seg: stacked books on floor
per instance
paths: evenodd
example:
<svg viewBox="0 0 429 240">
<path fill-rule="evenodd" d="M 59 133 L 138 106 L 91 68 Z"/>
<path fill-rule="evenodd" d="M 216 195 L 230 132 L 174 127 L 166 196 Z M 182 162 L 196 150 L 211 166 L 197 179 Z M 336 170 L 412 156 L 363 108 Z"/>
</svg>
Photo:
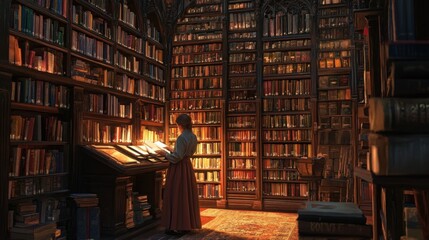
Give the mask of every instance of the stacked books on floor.
<svg viewBox="0 0 429 240">
<path fill-rule="evenodd" d="M 74 193 L 70 195 L 72 207 L 72 228 L 70 232 L 74 233 L 73 234 L 72 239 L 89 239 L 96 240 L 100 239 L 100 208 L 98 207 L 99 199 L 96 194 L 90 193 Z"/>
<path fill-rule="evenodd" d="M 300 238 L 298 239 L 372 239 L 372 225 L 366 225 L 366 218 L 363 213 L 356 204 L 347 202 L 332 202 L 308 201 L 305 208 L 298 210 L 298 230 Z"/>
<path fill-rule="evenodd" d="M 55 220 L 59 218 L 51 216 L 57 210 L 56 206 L 50 205 L 48 209 L 46 206 L 47 200 L 40 202 L 25 201 L 17 203 L 13 211 L 9 211 L 10 231 L 10 239 L 19 239 L 40 240 L 44 240 L 55 239 L 56 235 L 61 236 L 61 231 L 57 227 Z M 50 213 L 47 212 L 49 209 Z"/>
</svg>

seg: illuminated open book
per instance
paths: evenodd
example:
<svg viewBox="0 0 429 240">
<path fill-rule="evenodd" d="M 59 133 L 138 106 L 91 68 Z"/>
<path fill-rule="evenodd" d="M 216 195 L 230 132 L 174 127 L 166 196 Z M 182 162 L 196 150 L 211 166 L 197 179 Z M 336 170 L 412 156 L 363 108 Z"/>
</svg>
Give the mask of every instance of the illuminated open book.
<svg viewBox="0 0 429 240">
<path fill-rule="evenodd" d="M 170 152 L 167 145 L 159 141 L 154 142 L 146 141 L 144 143 L 146 146 L 148 150 L 148 152 L 152 154 L 156 154 L 156 151 L 159 150 L 166 151 L 164 152 L 170 153 Z"/>
</svg>

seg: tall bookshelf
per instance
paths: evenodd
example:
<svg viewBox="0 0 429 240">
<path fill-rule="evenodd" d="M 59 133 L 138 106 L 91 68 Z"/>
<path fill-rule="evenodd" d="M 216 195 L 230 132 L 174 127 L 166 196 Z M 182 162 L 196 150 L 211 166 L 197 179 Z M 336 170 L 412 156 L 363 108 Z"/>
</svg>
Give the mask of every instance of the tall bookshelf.
<svg viewBox="0 0 429 240">
<path fill-rule="evenodd" d="M 299 175 L 296 169 L 296 161 L 300 158 L 312 157 L 312 136 L 311 91 L 311 68 L 312 44 L 313 40 L 311 36 L 312 27 L 312 16 L 310 12 L 311 3 L 303 0 L 301 4 L 291 1 L 271 1 L 263 7 L 263 27 L 262 38 L 263 42 L 262 119 L 262 190 L 265 209 L 296 209 L 308 199 L 309 190 L 308 183 L 299 179 Z"/>
<path fill-rule="evenodd" d="M 33 222 L 56 222 L 56 228 L 61 230 L 61 238 L 69 237 L 74 230 L 67 229 L 72 219 L 67 214 L 69 206 L 66 200 L 68 193 L 86 191 L 99 193 L 103 235 L 127 234 L 147 228 L 156 221 L 135 222 L 126 208 L 125 202 L 131 203 L 132 194 L 146 195 L 151 206 L 150 219 L 158 219 L 161 202 L 161 170 L 166 168 L 168 164 L 144 162 L 130 166 L 109 165 L 96 154 L 90 154 L 85 149 L 101 145 L 111 149 L 122 146 L 137 145 L 145 141 L 165 140 L 165 58 L 160 16 L 154 11 L 143 10 L 143 5 L 137 1 L 83 0 L 61 0 L 54 3 L 13 0 L 2 3 L 2 7 L 11 6 L 5 22 L 1 22 L 3 36 L 7 36 L 8 54 L 1 61 L 2 82 L 1 87 L 2 103 L 11 107 L 2 109 L 8 117 L 2 146 L 6 147 L 1 176 L 7 183 L 2 188 L 2 220 L 1 238 L 8 239 L 13 231 L 6 225 L 15 226 L 21 224 L 16 216 L 20 214 L 19 209 L 23 206 L 34 209 Z M 111 192 L 115 199 L 103 199 L 112 188 L 119 191 Z M 115 211 L 108 211 L 110 202 Z"/>
<path fill-rule="evenodd" d="M 257 79 L 256 69 L 257 63 L 257 7 L 255 1 L 250 1 L 227 1 L 227 14 L 228 18 L 227 39 L 228 43 L 227 47 L 228 54 L 227 81 L 226 122 L 226 186 L 228 206 L 239 208 L 243 206 L 258 209 L 262 207 L 260 199 L 260 185 L 258 176 L 260 167 L 259 160 L 259 132 L 258 128 L 259 124 L 259 120 L 258 113 L 260 104 L 258 102 Z"/>
<path fill-rule="evenodd" d="M 8 161 L 5 165 L 8 177 L 7 198 L 8 205 L 7 210 L 8 214 L 5 220 L 9 226 L 7 235 L 12 238 L 19 227 L 36 223 L 43 224 L 50 222 L 56 223 L 50 234 L 58 228 L 62 238 L 67 235 L 66 227 L 69 220 L 66 216 L 66 197 L 70 190 L 70 167 L 72 135 L 71 107 L 71 89 L 65 77 L 65 63 L 68 46 L 67 17 L 67 1 L 59 1 L 58 5 L 50 6 L 41 3 L 21 1 L 11 1 L 10 23 L 4 23 L 9 26 L 9 53 L 8 57 L 10 78 L 10 84 L 7 89 L 10 97 L 9 134 L 9 156 Z"/>
<path fill-rule="evenodd" d="M 351 19 L 350 1 L 341 0 L 319 0 L 318 22 L 318 34 L 319 38 L 318 47 L 318 75 L 317 84 L 318 102 L 317 106 L 318 118 L 318 153 L 327 155 L 327 164 L 325 164 L 324 177 L 326 181 L 322 181 L 321 194 L 322 200 L 333 201 L 345 201 L 347 197 L 346 194 L 347 178 L 351 177 L 350 168 L 353 163 L 354 146 L 352 140 L 355 136 L 354 133 L 355 101 L 352 101 L 352 63 L 351 52 L 352 36 L 349 24 Z M 339 191 L 323 190 L 324 184 L 329 190 L 331 186 L 338 187 Z M 328 180 L 333 178 L 335 182 Z"/>
<path fill-rule="evenodd" d="M 224 23 L 222 19 L 224 8 L 222 0 L 197 0 L 194 5 L 187 9 L 176 23 L 172 49 L 172 54 L 169 108 L 170 116 L 169 120 L 168 139 L 173 144 L 178 135 L 175 120 L 180 113 L 187 113 L 193 118 L 193 129 L 198 139 L 197 150 L 192 160 L 197 180 L 199 198 L 202 206 L 221 206 L 225 193 L 224 186 L 225 182 L 223 168 L 223 130 L 224 123 L 223 118 L 224 98 L 223 87 L 224 83 L 223 74 L 223 51 L 224 47 L 222 44 Z"/>
<path fill-rule="evenodd" d="M 356 147 L 356 153 L 354 167 L 368 169 L 368 165 L 370 157 L 370 152 L 368 140 L 369 128 L 368 104 L 367 101 L 366 87 L 368 79 L 369 65 L 368 42 L 368 30 L 367 21 L 365 18 L 366 13 L 369 6 L 369 1 L 358 1 L 353 4 L 354 23 L 353 26 L 353 42 L 354 48 L 352 48 L 353 64 L 353 81 L 356 85 L 357 104 L 356 137 L 357 146 Z M 354 200 L 367 216 L 371 216 L 372 210 L 372 195 L 372 184 L 369 183 L 360 178 L 356 177 L 354 179 Z"/>
</svg>

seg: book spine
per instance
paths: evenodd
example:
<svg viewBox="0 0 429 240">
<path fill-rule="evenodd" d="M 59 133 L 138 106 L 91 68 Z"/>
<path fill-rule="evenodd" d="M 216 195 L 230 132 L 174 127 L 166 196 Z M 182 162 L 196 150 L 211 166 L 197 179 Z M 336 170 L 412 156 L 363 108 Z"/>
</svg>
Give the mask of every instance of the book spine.
<svg viewBox="0 0 429 240">
<path fill-rule="evenodd" d="M 412 132 L 416 133 L 429 132 L 429 98 L 371 98 L 369 101 L 369 105 L 370 115 L 369 113 L 370 130 L 377 132 Z"/>
<path fill-rule="evenodd" d="M 370 238 L 372 235 L 372 226 L 370 225 L 349 224 L 345 223 L 318 222 L 304 221 L 298 221 L 298 230 L 300 235 L 317 235 L 342 236 L 365 237 Z"/>
<path fill-rule="evenodd" d="M 427 157 L 429 154 L 429 135 L 410 134 L 404 135 L 394 135 L 370 133 L 369 136 L 369 142 L 371 154 L 371 169 L 375 174 L 382 175 L 426 175 L 429 171 L 429 166 L 427 163 Z"/>
</svg>

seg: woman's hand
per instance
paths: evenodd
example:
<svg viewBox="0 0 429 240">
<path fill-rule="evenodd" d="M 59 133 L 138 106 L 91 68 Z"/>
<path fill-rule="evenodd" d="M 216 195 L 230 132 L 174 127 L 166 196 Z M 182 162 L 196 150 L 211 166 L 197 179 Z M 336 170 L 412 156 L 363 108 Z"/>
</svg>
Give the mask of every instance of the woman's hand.
<svg viewBox="0 0 429 240">
<path fill-rule="evenodd" d="M 163 156 L 167 155 L 166 154 L 166 152 L 162 150 L 157 150 L 155 151 L 158 155 Z"/>
<path fill-rule="evenodd" d="M 166 149 L 170 151 L 171 152 L 173 152 L 174 148 L 175 147 L 170 146 L 166 146 Z"/>
</svg>

